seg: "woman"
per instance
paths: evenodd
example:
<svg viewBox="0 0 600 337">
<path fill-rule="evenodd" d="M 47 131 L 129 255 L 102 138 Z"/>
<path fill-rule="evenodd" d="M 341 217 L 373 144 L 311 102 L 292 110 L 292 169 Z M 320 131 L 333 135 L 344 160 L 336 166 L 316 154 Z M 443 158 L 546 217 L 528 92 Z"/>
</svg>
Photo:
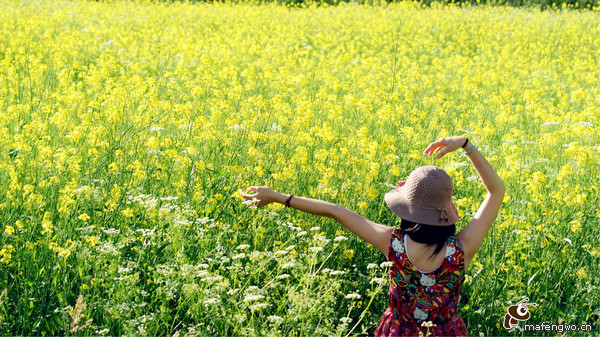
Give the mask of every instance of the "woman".
<svg viewBox="0 0 600 337">
<path fill-rule="evenodd" d="M 437 159 L 462 147 L 475 168 L 488 193 L 472 220 L 455 236 L 455 224 L 458 219 L 458 213 L 452 201 L 452 180 L 443 170 L 434 166 L 425 166 L 415 169 L 406 180 L 396 183 L 398 187 L 385 195 L 386 204 L 402 221 L 400 229 L 377 224 L 341 206 L 323 201 L 279 193 L 267 187 L 248 187 L 248 193 L 240 192 L 246 202 L 253 202 L 260 208 L 274 201 L 309 213 L 332 218 L 381 251 L 392 264 L 390 268 L 390 303 L 375 331 L 375 336 L 415 336 L 419 333 L 448 336 L 467 335 L 467 329 L 457 310 L 465 271 L 478 250 L 498 213 L 505 193 L 505 186 L 491 165 L 467 138 L 459 136 L 442 138 L 430 144 L 424 151 L 425 156 L 437 153 Z M 427 332 L 423 326 L 427 322 L 435 324 Z"/>
</svg>

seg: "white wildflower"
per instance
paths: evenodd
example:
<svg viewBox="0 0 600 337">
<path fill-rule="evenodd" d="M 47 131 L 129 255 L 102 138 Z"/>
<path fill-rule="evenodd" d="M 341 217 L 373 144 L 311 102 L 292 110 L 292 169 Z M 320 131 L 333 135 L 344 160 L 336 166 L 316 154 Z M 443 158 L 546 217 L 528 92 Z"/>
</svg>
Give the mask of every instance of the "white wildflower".
<svg viewBox="0 0 600 337">
<path fill-rule="evenodd" d="M 229 295 L 233 295 L 237 294 L 240 290 L 239 288 L 234 288 L 236 289 L 231 289 L 226 293 Z"/>
<path fill-rule="evenodd" d="M 115 234 L 119 234 L 120 232 L 120 230 L 118 229 L 111 228 L 107 229 L 102 229 L 102 231 L 106 234 L 110 235 Z"/>
<path fill-rule="evenodd" d="M 242 259 L 246 257 L 245 253 L 239 253 L 241 254 L 234 255 L 232 258 L 233 260 Z"/>
<path fill-rule="evenodd" d="M 224 278 L 218 274 L 217 276 L 207 277 L 201 279 L 202 282 L 213 283 L 220 281 Z"/>
<path fill-rule="evenodd" d="M 270 305 L 266 303 L 259 302 L 259 303 L 254 304 L 250 306 L 250 309 L 253 311 L 255 311 L 263 309 L 269 307 Z"/>
<path fill-rule="evenodd" d="M 174 224 L 184 226 L 190 225 L 192 222 L 186 219 L 180 218 L 175 220 L 174 219 Z"/>
<path fill-rule="evenodd" d="M 77 228 L 74 230 L 80 231 L 84 233 L 89 234 L 93 232 L 94 228 L 94 226 L 88 226 L 86 227 Z"/>
<path fill-rule="evenodd" d="M 137 229 L 136 232 L 140 233 L 142 237 L 149 237 L 154 235 L 155 231 L 155 229 Z"/>
<path fill-rule="evenodd" d="M 338 235 L 335 239 L 334 237 L 334 242 L 339 242 L 344 241 L 349 239 L 345 236 L 341 235 L 339 237 Z"/>
<path fill-rule="evenodd" d="M 328 244 L 331 240 L 326 238 L 327 237 L 323 236 L 317 234 L 317 235 L 314 236 L 314 239 L 317 241 L 321 241 L 323 244 L 324 245 Z"/>
<path fill-rule="evenodd" d="M 367 269 L 375 269 L 379 267 L 378 265 L 373 263 L 369 263 L 367 266 Z"/>
<path fill-rule="evenodd" d="M 156 154 L 163 154 L 164 152 L 158 149 L 148 149 L 147 148 L 146 153 L 151 155 Z"/>
<path fill-rule="evenodd" d="M 381 283 L 385 282 L 385 278 L 383 277 L 379 278 L 372 278 L 369 283 L 371 284 L 376 283 L 383 284 Z"/>
<path fill-rule="evenodd" d="M 347 317 L 344 317 L 340 318 L 340 321 L 344 324 L 349 324 L 353 321 L 352 318 Z"/>
<path fill-rule="evenodd" d="M 361 298 L 361 295 L 357 293 L 350 293 L 345 296 L 346 299 L 353 299 L 357 300 Z"/>
<path fill-rule="evenodd" d="M 282 131 L 281 130 L 281 126 L 275 123 L 273 123 L 269 129 L 274 132 Z"/>
<path fill-rule="evenodd" d="M 382 262 L 380 265 L 381 268 L 385 268 L 393 266 L 393 262 L 391 261 L 384 261 L 386 262 Z"/>
<path fill-rule="evenodd" d="M 256 301 L 266 298 L 262 295 L 256 294 L 258 295 L 247 295 L 244 299 L 243 301 L 246 302 Z"/>
<path fill-rule="evenodd" d="M 323 251 L 323 247 L 320 247 L 316 246 L 314 247 L 310 247 L 309 250 L 314 253 L 316 253 L 322 251 Z"/>
<path fill-rule="evenodd" d="M 111 242 L 101 242 L 97 248 L 98 251 L 104 254 L 106 254 L 117 255 L 119 252 L 119 247 L 115 247 Z"/>
<path fill-rule="evenodd" d="M 215 298 L 211 298 L 204 301 L 205 306 L 206 305 L 215 305 L 219 303 L 220 302 L 219 299 Z"/>
<path fill-rule="evenodd" d="M 205 218 L 197 218 L 195 221 L 196 224 L 205 224 L 210 222 L 214 222 L 214 220 L 207 217 L 203 217 Z"/>
</svg>

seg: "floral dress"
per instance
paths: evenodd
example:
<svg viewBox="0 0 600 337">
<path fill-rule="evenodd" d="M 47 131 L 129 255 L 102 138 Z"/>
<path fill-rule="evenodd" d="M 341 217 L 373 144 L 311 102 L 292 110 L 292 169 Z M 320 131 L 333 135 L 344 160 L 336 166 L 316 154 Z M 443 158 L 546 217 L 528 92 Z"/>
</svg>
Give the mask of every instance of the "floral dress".
<svg viewBox="0 0 600 337">
<path fill-rule="evenodd" d="M 441 266 L 436 270 L 428 273 L 419 271 L 409 259 L 406 252 L 406 237 L 401 230 L 395 229 L 392 235 L 389 250 L 389 259 L 393 264 L 390 270 L 390 304 L 380 321 L 375 332 L 375 336 L 418 336 L 421 331 L 423 336 L 427 335 L 427 328 L 420 326 L 424 322 L 431 322 L 437 326 L 429 328 L 429 333 L 433 336 L 467 336 L 467 331 L 465 323 L 457 312 L 457 308 L 464 279 L 464 253 L 460 241 L 454 236 L 449 237 L 447 242 L 445 258 Z"/>
</svg>

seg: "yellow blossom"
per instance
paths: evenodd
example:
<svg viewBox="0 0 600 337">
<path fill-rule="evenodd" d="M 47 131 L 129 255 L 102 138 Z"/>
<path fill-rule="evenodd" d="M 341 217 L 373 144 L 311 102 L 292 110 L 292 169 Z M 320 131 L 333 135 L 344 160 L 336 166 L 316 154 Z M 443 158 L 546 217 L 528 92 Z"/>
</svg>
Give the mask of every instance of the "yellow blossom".
<svg viewBox="0 0 600 337">
<path fill-rule="evenodd" d="M 579 220 L 575 219 L 570 222 L 571 225 L 570 230 L 574 233 L 578 232 L 580 231 L 582 226 Z"/>
<path fill-rule="evenodd" d="M 580 268 L 576 273 L 577 277 L 582 278 L 580 279 L 585 279 L 587 278 L 587 274 L 586 271 L 584 267 Z"/>
<path fill-rule="evenodd" d="M 134 212 L 131 208 L 127 208 L 127 209 L 121 211 L 121 215 L 122 213 L 125 217 L 130 218 L 134 217 Z"/>
<path fill-rule="evenodd" d="M 42 235 L 50 234 L 53 232 L 53 228 L 54 226 L 51 220 L 51 216 L 50 212 L 46 211 L 44 214 L 42 221 Z"/>
<path fill-rule="evenodd" d="M 10 245 L 4 245 L 3 247 L 0 251 L 0 263 L 3 263 L 10 264 L 12 257 L 12 253 L 15 251 L 14 246 Z"/>
<path fill-rule="evenodd" d="M 9 235 L 15 234 L 14 233 L 14 227 L 7 225 L 5 228 L 5 233 Z"/>
</svg>

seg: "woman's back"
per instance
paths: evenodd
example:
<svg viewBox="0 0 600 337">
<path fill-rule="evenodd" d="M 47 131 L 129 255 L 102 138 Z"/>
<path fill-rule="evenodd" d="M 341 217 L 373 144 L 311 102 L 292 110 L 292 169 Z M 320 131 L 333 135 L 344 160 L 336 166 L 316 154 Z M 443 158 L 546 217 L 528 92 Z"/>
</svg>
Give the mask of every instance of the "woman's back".
<svg viewBox="0 0 600 337">
<path fill-rule="evenodd" d="M 475 256 L 500 209 L 506 189 L 502 181 L 490 164 L 466 137 L 455 136 L 442 138 L 430 144 L 424 151 L 425 155 L 435 155 L 438 159 L 449 153 L 462 148 L 476 170 L 488 193 L 470 222 L 455 236 L 455 224 L 459 219 L 458 212 L 452 201 L 452 179 L 440 168 L 425 166 L 415 169 L 404 182 L 398 182 L 397 188 L 387 193 L 384 198 L 388 206 L 403 222 L 412 222 L 411 227 L 403 228 L 414 241 L 404 242 L 404 235 L 398 230 L 367 219 L 341 206 L 324 201 L 279 193 L 267 187 L 251 186 L 247 190 L 254 193 L 240 193 L 249 206 L 262 207 L 274 202 L 309 213 L 332 218 L 376 248 L 393 262 L 390 278 L 390 303 L 376 330 L 376 334 L 382 336 L 417 335 L 421 332 L 427 332 L 420 328 L 421 323 L 432 322 L 437 325 L 428 333 L 436 335 L 467 335 L 466 326 L 456 311 L 464 276 L 464 270 Z M 437 269 L 428 273 L 419 271 L 415 265 L 428 270 Z M 415 259 L 411 262 L 406 252 L 407 245 L 409 255 Z"/>
<path fill-rule="evenodd" d="M 390 268 L 390 304 L 383 316 L 375 332 L 376 336 L 415 336 L 426 329 L 420 327 L 422 323 L 429 321 L 436 325 L 428 330 L 434 335 L 449 335 L 456 336 L 467 335 L 466 325 L 456 311 L 464 278 L 464 253 L 460 241 L 454 236 L 449 237 L 445 248 L 432 261 L 438 260 L 442 256 L 441 262 L 438 268 L 432 271 L 420 271 L 410 259 L 407 247 L 407 240 L 408 236 L 398 229 L 393 232 L 390 242 L 388 258 L 393 264 Z"/>
</svg>

